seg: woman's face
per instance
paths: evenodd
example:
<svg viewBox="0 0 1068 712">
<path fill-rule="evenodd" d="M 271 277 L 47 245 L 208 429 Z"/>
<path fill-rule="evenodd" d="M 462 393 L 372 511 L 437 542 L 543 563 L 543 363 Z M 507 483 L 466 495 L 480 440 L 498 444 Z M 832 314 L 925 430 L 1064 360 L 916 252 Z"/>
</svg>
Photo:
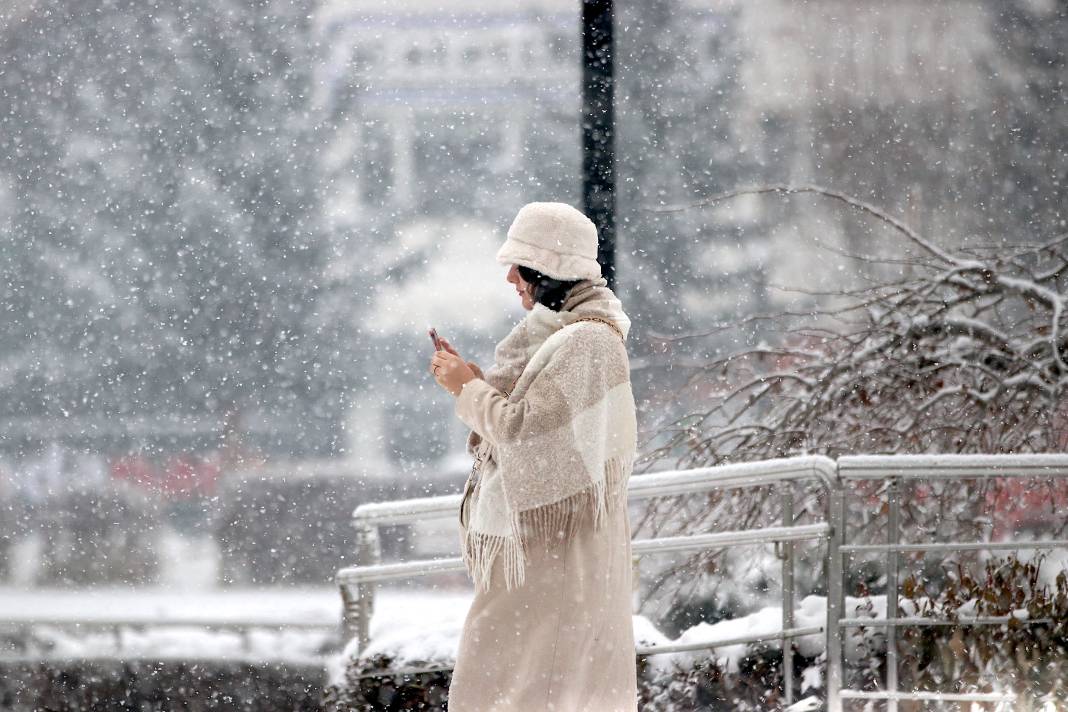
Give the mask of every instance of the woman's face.
<svg viewBox="0 0 1068 712">
<path fill-rule="evenodd" d="M 530 287 L 529 283 L 525 282 L 519 273 L 517 265 L 513 264 L 508 271 L 506 280 L 514 285 L 519 295 L 524 309 L 530 311 L 534 305 L 534 301 L 529 292 Z"/>
</svg>

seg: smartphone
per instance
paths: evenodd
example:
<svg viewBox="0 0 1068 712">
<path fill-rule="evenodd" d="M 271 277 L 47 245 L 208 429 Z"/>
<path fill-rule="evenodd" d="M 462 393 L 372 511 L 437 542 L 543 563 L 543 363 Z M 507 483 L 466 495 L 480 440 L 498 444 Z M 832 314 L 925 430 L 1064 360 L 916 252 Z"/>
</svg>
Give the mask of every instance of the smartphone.
<svg viewBox="0 0 1068 712">
<path fill-rule="evenodd" d="M 443 350 L 439 336 L 438 336 L 435 328 L 431 327 L 428 332 L 433 342 L 434 346 L 437 351 Z"/>
</svg>

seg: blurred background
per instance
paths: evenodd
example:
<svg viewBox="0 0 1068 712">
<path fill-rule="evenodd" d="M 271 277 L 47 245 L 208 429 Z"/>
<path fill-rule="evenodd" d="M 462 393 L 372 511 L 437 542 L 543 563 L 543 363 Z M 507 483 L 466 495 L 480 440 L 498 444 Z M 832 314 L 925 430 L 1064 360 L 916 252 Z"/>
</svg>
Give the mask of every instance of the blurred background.
<svg viewBox="0 0 1068 712">
<path fill-rule="evenodd" d="M 93 607 L 138 606 L 116 591 L 145 592 L 178 607 L 170 593 L 263 592 L 266 609 L 308 607 L 309 621 L 331 622 L 338 612 L 331 578 L 354 554 L 350 514 L 362 502 L 459 492 L 471 465 L 451 399 L 427 373 L 432 325 L 468 358 L 488 367 L 494 345 L 524 313 L 493 255 L 518 207 L 536 199 L 582 204 L 580 4 L 560 1 L 194 0 L 148 3 L 131 0 L 17 0 L 0 8 L 0 549 L 0 614 L 69 607 L 69 591 L 102 591 Z M 1068 185 L 1065 4 L 1057 0 L 811 0 L 619 0 L 616 4 L 617 293 L 634 322 L 630 347 L 642 439 L 701 404 L 701 388 L 684 387 L 679 364 L 765 339 L 762 322 L 743 319 L 779 309 L 803 314 L 862 277 L 851 254 L 909 250 L 872 219 L 817 195 L 742 195 L 708 207 L 658 212 L 740 187 L 811 184 L 849 194 L 895 216 L 940 245 L 1002 247 L 1036 243 L 1065 230 Z M 385 558 L 458 552 L 456 527 L 449 521 L 383 536 Z M 699 342 L 674 338 L 736 323 Z M 464 592 L 465 578 L 433 584 Z"/>
</svg>

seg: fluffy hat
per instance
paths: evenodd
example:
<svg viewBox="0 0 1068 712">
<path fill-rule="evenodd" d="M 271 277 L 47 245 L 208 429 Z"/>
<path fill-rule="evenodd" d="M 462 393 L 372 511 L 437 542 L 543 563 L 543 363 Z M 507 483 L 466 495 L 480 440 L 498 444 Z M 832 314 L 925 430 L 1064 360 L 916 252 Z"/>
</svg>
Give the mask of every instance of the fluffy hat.
<svg viewBox="0 0 1068 712">
<path fill-rule="evenodd" d="M 601 269 L 597 259 L 598 240 L 596 227 L 592 221 L 578 210 L 568 204 L 556 202 L 533 202 L 525 205 L 518 212 L 507 233 L 507 238 L 496 254 L 497 261 L 502 264 L 518 264 L 534 269 L 543 274 L 559 280 L 595 279 L 601 277 Z"/>
</svg>

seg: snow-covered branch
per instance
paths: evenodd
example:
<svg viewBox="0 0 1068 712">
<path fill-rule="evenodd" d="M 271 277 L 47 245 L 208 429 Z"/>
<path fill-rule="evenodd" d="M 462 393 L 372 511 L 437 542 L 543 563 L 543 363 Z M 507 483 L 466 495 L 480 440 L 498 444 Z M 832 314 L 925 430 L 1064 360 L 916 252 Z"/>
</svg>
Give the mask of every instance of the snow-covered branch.
<svg viewBox="0 0 1068 712">
<path fill-rule="evenodd" d="M 870 263 L 887 265 L 886 278 L 822 294 L 833 306 L 802 314 L 786 312 L 754 316 L 744 322 L 779 327 L 765 332 L 783 335 L 756 346 L 691 361 L 687 387 L 704 395 L 701 408 L 659 431 L 659 447 L 645 456 L 651 462 L 671 461 L 671 467 L 695 467 L 812 453 L 834 456 L 862 453 L 1014 453 L 1063 451 L 1068 443 L 1068 404 L 1065 400 L 1068 352 L 1064 307 L 1068 240 L 1060 238 L 1010 250 L 950 250 L 863 201 L 815 186 L 769 186 L 728 192 L 693 204 L 692 208 L 743 194 L 812 192 L 833 197 L 884 220 L 927 253 L 871 257 Z M 779 508 L 770 491 L 744 503 L 727 495 L 714 495 L 700 505 L 669 509 L 679 533 L 744 527 L 763 517 L 772 519 Z M 999 480 L 964 484 L 935 506 L 910 506 L 911 525 L 950 528 L 964 534 L 989 521 L 976 508 L 1001 496 Z M 708 331 L 663 338 L 674 346 L 699 345 L 701 337 L 727 334 L 729 324 Z M 677 566 L 678 579 L 692 583 L 695 560 Z M 849 526 L 866 527 L 871 523 L 858 521 Z"/>
</svg>

